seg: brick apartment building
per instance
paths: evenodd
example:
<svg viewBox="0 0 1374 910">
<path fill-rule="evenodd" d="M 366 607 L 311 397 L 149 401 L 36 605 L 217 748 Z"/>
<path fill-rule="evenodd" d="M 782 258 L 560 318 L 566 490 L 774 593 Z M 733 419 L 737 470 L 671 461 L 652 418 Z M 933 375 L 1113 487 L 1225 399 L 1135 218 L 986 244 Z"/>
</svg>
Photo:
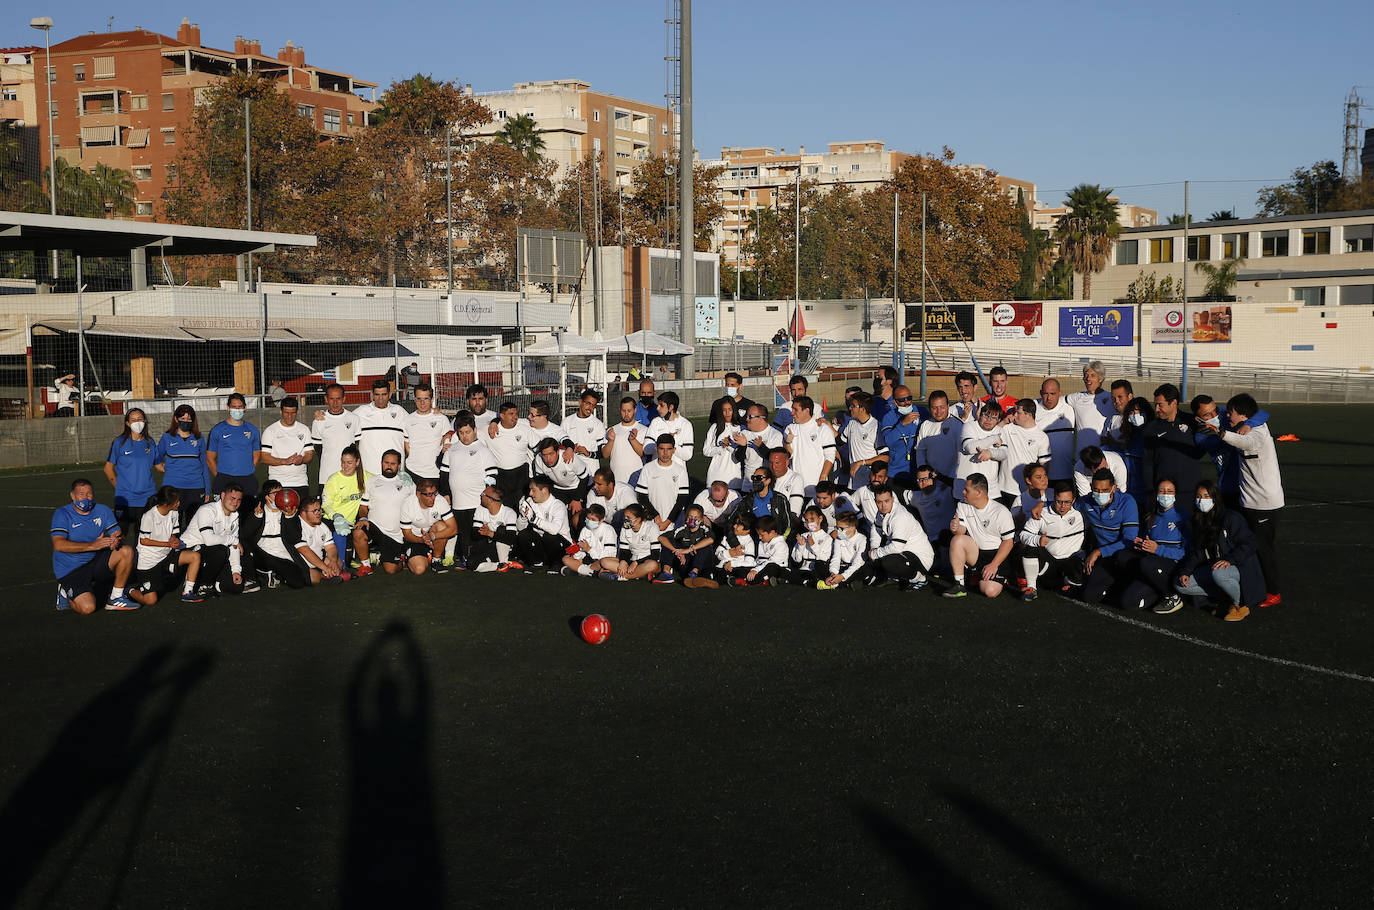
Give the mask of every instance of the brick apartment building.
<svg viewBox="0 0 1374 910">
<path fill-rule="evenodd" d="M 174 38 L 144 29 L 84 35 L 53 45 L 47 73 L 52 90 L 53 140 L 47 142 L 46 90 L 40 83 L 34 92 L 39 106 L 40 149 L 54 147 L 59 158 L 88 170 L 100 163 L 130 172 L 137 188 L 135 218 L 150 221 L 158 211 L 163 190 L 176 179 L 174 161 L 195 105 L 203 93 L 235 72 L 254 73 L 273 80 L 296 102 L 299 114 L 312 120 L 322 137 L 344 138 L 367 123 L 369 113 L 374 109 L 377 84 L 306 63 L 305 49 L 289 42 L 273 57 L 265 55 L 258 41 L 236 37 L 232 51 L 204 46 L 199 27 L 184 19 Z M 45 50 L 33 50 L 34 72 L 42 72 Z"/>
</svg>

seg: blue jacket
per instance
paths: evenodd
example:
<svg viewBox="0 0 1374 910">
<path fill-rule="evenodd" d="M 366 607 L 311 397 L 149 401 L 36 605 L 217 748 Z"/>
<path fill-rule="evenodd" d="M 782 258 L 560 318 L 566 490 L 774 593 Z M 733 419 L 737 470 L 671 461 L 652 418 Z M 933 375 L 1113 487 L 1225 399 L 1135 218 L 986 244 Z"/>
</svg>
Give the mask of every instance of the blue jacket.
<svg viewBox="0 0 1374 910">
<path fill-rule="evenodd" d="M 905 425 L 899 422 L 901 416 L 894 410 L 889 413 L 898 417 L 898 421 L 891 421 L 885 426 L 880 426 L 879 439 L 888 448 L 889 478 L 908 475 L 918 466 L 910 462 L 915 449 L 920 420 Z"/>
<path fill-rule="evenodd" d="M 1093 500 L 1091 494 L 1080 499 L 1080 505 L 1101 557 L 1108 557 L 1123 549 L 1133 546 L 1133 541 L 1139 534 L 1139 523 L 1138 508 L 1134 499 L 1119 488 L 1106 506 L 1098 506 Z"/>
<path fill-rule="evenodd" d="M 211 491 L 210 479 L 206 457 L 206 439 L 193 436 L 183 437 L 176 433 L 164 433 L 158 443 L 155 463 L 164 465 L 164 485 L 185 490 L 201 489 L 207 496 Z"/>
<path fill-rule="evenodd" d="M 1189 520 L 1175 506 L 1167 510 L 1157 511 L 1148 528 L 1141 527 L 1141 537 L 1151 539 L 1158 545 L 1156 555 L 1167 559 L 1178 560 L 1186 556 L 1189 540 Z"/>
<path fill-rule="evenodd" d="M 114 466 L 116 472 L 115 507 L 127 507 L 142 508 L 158 489 L 153 477 L 153 467 L 158 446 L 150 439 L 136 440 L 121 435 L 113 441 L 106 460 Z"/>
</svg>

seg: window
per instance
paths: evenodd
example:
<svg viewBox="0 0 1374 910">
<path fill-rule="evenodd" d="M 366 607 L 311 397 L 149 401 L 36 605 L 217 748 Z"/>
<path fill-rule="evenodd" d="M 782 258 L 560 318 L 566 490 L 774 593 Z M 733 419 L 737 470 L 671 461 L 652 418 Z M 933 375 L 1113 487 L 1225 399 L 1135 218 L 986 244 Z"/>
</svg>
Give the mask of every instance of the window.
<svg viewBox="0 0 1374 910">
<path fill-rule="evenodd" d="M 325 109 L 323 113 L 323 127 L 325 132 L 341 132 L 341 111 L 335 110 Z"/>
<path fill-rule="evenodd" d="M 55 118 L 60 116 L 59 109 L 59 103 L 55 101 L 49 102 L 50 111 L 50 115 Z"/>
<path fill-rule="evenodd" d="M 94 69 L 94 77 L 96 80 L 107 79 L 113 79 L 115 76 L 115 59 L 112 55 L 105 57 L 96 57 L 93 59 Z"/>
<path fill-rule="evenodd" d="M 498 109 L 496 113 L 496 118 L 502 120 L 507 119 L 507 111 L 503 109 Z"/>
<path fill-rule="evenodd" d="M 301 103 L 297 103 L 297 114 L 303 118 L 313 120 L 315 112 L 315 107 L 312 105 Z"/>
<path fill-rule="evenodd" d="M 0 89 L 0 101 L 18 101 L 18 90 L 14 87 L 6 86 Z"/>
<path fill-rule="evenodd" d="M 1187 243 L 1187 261 L 1206 261 L 1210 259 L 1210 236 L 1206 235 L 1189 236 Z"/>
<path fill-rule="evenodd" d="M 527 108 L 522 111 L 522 116 L 533 117 L 535 114 L 535 110 L 532 108 Z"/>
<path fill-rule="evenodd" d="M 851 169 L 850 167 L 851 172 L 858 172 L 862 169 L 860 164 L 851 164 Z"/>
<path fill-rule="evenodd" d="M 819 174 L 820 168 L 819 166 L 808 166 L 806 172 L 808 175 L 812 175 Z"/>
<path fill-rule="evenodd" d="M 831 174 L 838 174 L 838 166 L 831 165 L 829 170 Z"/>
<path fill-rule="evenodd" d="M 1303 231 L 1302 238 L 1303 247 L 1302 251 L 1303 255 L 1317 255 L 1330 253 L 1330 228 L 1308 229 Z"/>
<path fill-rule="evenodd" d="M 162 111 L 174 111 L 174 93 L 164 93 L 161 95 L 162 103 Z"/>
<path fill-rule="evenodd" d="M 765 312 L 779 312 L 780 307 L 775 305 L 773 306 L 765 306 Z"/>
<path fill-rule="evenodd" d="M 1347 225 L 1344 231 L 1345 252 L 1349 253 L 1358 252 L 1369 252 L 1374 251 L 1374 224 L 1365 224 L 1363 225 Z"/>
<path fill-rule="evenodd" d="M 1248 233 L 1230 233 L 1222 235 L 1222 253 L 1224 259 L 1248 258 Z"/>
<path fill-rule="evenodd" d="M 1289 240 L 1287 231 L 1276 231 L 1272 232 L 1266 232 L 1261 235 L 1262 244 L 1261 257 L 1279 257 L 1288 255 Z"/>
<path fill-rule="evenodd" d="M 135 180 L 142 181 L 151 180 L 152 176 L 152 170 L 151 166 L 134 166 L 132 170 L 133 176 Z"/>
<path fill-rule="evenodd" d="M 56 82 L 56 70 L 55 66 L 48 66 L 47 68 L 48 82 L 51 84 Z"/>
<path fill-rule="evenodd" d="M 135 211 L 136 215 L 143 216 L 153 216 L 153 203 L 150 201 L 137 201 Z"/>
<path fill-rule="evenodd" d="M 1301 302 L 1303 306 L 1322 306 L 1325 302 L 1325 286 L 1315 287 L 1295 287 L 1291 289 L 1294 302 Z"/>
<path fill-rule="evenodd" d="M 1126 240 L 1118 243 L 1116 249 L 1116 265 L 1136 265 L 1139 261 L 1139 241 L 1135 240 Z"/>
<path fill-rule="evenodd" d="M 1174 253 L 1173 248 L 1174 242 L 1173 238 L 1160 238 L 1150 240 L 1150 262 L 1155 263 L 1170 262 L 1174 261 Z"/>
<path fill-rule="evenodd" d="M 600 138 L 594 137 L 593 142 L 593 149 L 594 153 L 599 155 L 601 148 L 601 142 Z"/>
<path fill-rule="evenodd" d="M 75 82 L 82 82 L 86 81 L 86 73 L 84 64 L 73 64 L 73 76 Z"/>
<path fill-rule="evenodd" d="M 598 108 L 593 111 L 593 122 L 599 122 L 601 118 L 600 117 L 600 112 Z"/>
<path fill-rule="evenodd" d="M 669 135 L 669 129 L 666 123 L 662 125 L 662 135 L 666 136 Z"/>
<path fill-rule="evenodd" d="M 175 127 L 161 128 L 161 130 L 164 146 L 171 146 L 175 145 Z"/>
<path fill-rule="evenodd" d="M 579 148 L 579 137 L 575 136 L 570 136 L 570 148 L 575 151 Z"/>
<path fill-rule="evenodd" d="M 355 118 L 354 114 L 350 112 L 346 116 L 346 122 L 349 127 L 355 125 Z"/>
<path fill-rule="evenodd" d="M 1374 285 L 1347 285 L 1340 288 L 1340 296 L 1339 303 L 1343 306 L 1374 306 Z"/>
<path fill-rule="evenodd" d="M 165 166 L 166 181 L 170 183 L 175 182 L 178 177 L 178 170 L 176 164 L 169 164 Z"/>
<path fill-rule="evenodd" d="M 148 108 L 148 95 L 132 95 L 130 109 L 136 111 L 146 111 Z"/>
</svg>

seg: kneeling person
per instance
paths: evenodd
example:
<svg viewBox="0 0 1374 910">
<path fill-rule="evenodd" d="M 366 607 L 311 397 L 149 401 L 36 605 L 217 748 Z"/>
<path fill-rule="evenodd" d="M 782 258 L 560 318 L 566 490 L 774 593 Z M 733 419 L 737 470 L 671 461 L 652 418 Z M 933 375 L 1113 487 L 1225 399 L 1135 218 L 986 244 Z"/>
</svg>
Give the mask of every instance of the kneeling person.
<svg viewBox="0 0 1374 910">
<path fill-rule="evenodd" d="M 381 472 L 368 478 L 353 531 L 354 548 L 360 564 L 357 574 L 364 577 L 373 571 L 369 561 L 372 550 L 376 549 L 379 560 L 388 574 L 397 574 L 406 561 L 405 546 L 400 523 L 401 510 L 407 499 L 413 499 L 414 486 L 408 474 L 401 473 L 401 454 L 395 450 L 389 450 L 381 457 Z"/>
<path fill-rule="evenodd" d="M 405 565 L 414 575 L 422 575 L 432 567 L 437 572 L 444 571 L 441 561 L 447 542 L 456 534 L 456 521 L 448 500 L 438 492 L 436 480 L 423 478 L 414 488 L 415 494 L 406 499 L 400 510 L 400 526 L 405 548 Z M 391 571 L 389 563 L 386 571 Z"/>
<path fill-rule="evenodd" d="M 301 539 L 295 546 L 296 557 L 305 563 L 308 569 L 310 584 L 317 585 L 325 581 L 345 581 L 351 576 L 343 568 L 341 555 L 338 551 L 332 528 L 324 523 L 322 502 L 317 498 L 309 498 L 300 509 L 301 529 Z"/>
<path fill-rule="evenodd" d="M 521 500 L 517 511 L 518 519 L 517 539 L 513 558 L 514 568 L 539 566 L 551 571 L 560 566 L 564 550 L 571 542 L 568 512 L 563 503 L 552 495 L 552 485 L 547 477 L 539 476 L 531 479 L 528 485 L 529 495 Z"/>
<path fill-rule="evenodd" d="M 955 587 L 943 594 L 948 597 L 965 597 L 964 576 L 969 567 L 975 571 L 978 590 L 989 598 L 1001 594 L 1006 581 L 1002 568 L 1014 545 L 1014 524 L 1010 511 L 1003 505 L 990 499 L 988 482 L 983 475 L 975 473 L 966 478 L 962 502 L 958 506 L 951 527 L 950 556 Z"/>
<path fill-rule="evenodd" d="M 92 482 L 81 477 L 72 483 L 70 493 L 71 502 L 55 511 L 51 523 L 54 573 L 58 580 L 57 610 L 71 609 L 80 614 L 90 614 L 97 609 L 96 591 L 110 584 L 112 591 L 105 608 L 112 610 L 133 610 L 139 607 L 124 594 L 133 564 L 133 552 L 124 546 L 115 515 L 108 506 L 95 504 Z"/>
</svg>

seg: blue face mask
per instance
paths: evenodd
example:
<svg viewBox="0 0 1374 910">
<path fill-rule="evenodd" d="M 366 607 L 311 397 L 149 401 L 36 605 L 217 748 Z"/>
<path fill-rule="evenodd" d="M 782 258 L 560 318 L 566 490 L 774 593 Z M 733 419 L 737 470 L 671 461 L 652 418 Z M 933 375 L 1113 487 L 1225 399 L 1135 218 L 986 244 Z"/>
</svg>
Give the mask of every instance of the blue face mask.
<svg viewBox="0 0 1374 910">
<path fill-rule="evenodd" d="M 236 420 L 242 420 L 246 413 L 244 409 L 240 408 L 231 408 L 228 413 L 231 419 Z"/>
<path fill-rule="evenodd" d="M 1100 506 L 1107 506 L 1111 501 L 1113 495 L 1109 492 L 1093 492 L 1092 496 L 1095 503 Z"/>
<path fill-rule="evenodd" d="M 1206 513 L 1211 511 L 1214 505 L 1212 499 L 1196 498 L 1195 503 L 1196 507 L 1199 512 Z"/>
<path fill-rule="evenodd" d="M 1172 508 L 1176 500 L 1175 494 L 1158 494 L 1157 500 L 1161 508 L 1167 510 Z"/>
<path fill-rule="evenodd" d="M 92 510 L 95 504 L 94 500 L 90 498 L 78 500 L 74 502 L 75 507 L 80 511 L 84 513 Z"/>
</svg>

